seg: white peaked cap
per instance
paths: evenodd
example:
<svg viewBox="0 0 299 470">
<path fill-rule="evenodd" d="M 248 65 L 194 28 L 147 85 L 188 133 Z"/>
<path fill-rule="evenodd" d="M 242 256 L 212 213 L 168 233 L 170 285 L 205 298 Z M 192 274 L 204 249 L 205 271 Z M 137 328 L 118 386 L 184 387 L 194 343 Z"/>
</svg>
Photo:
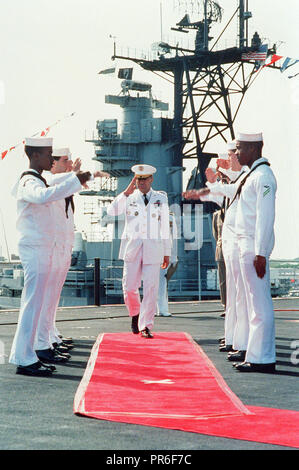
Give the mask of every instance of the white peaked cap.
<svg viewBox="0 0 299 470">
<path fill-rule="evenodd" d="M 70 159 L 71 155 L 69 148 L 56 148 L 58 149 L 53 149 L 52 154 L 53 157 L 57 157 L 68 156 L 68 159 Z"/>
<path fill-rule="evenodd" d="M 227 145 L 227 150 L 236 150 L 236 141 L 231 141 L 233 142 L 228 142 Z"/>
<path fill-rule="evenodd" d="M 53 145 L 53 138 L 37 137 L 28 137 L 26 138 L 25 139 L 25 144 L 26 146 L 35 147 L 52 147 Z"/>
<path fill-rule="evenodd" d="M 150 165 L 146 164 L 140 164 L 136 165 L 133 165 L 131 169 L 134 174 L 135 172 L 135 176 L 147 177 L 152 175 L 156 172 L 156 168 Z"/>
<path fill-rule="evenodd" d="M 254 142 L 262 142 L 263 140 L 263 135 L 260 131 L 260 133 L 238 133 L 236 139 L 237 141 Z"/>
</svg>

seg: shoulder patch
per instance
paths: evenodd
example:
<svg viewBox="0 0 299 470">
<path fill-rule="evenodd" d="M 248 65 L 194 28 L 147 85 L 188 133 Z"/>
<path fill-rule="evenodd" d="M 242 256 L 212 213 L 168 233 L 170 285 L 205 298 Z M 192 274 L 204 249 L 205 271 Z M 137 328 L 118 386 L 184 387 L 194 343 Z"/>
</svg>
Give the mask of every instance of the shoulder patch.
<svg viewBox="0 0 299 470">
<path fill-rule="evenodd" d="M 270 189 L 271 189 L 269 185 L 264 185 L 263 188 L 263 197 L 264 197 L 268 194 L 270 193 Z"/>
</svg>

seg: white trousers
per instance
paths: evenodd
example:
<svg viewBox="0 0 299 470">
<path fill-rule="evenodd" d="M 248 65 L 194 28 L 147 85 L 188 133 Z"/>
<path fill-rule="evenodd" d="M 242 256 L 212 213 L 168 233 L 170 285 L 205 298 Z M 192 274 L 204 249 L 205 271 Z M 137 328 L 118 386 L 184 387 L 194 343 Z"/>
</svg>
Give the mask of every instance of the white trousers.
<svg viewBox="0 0 299 470">
<path fill-rule="evenodd" d="M 42 308 L 46 291 L 49 287 L 48 281 L 52 266 L 53 248 L 45 246 L 40 247 L 38 246 L 19 245 L 19 253 L 24 272 L 24 286 L 21 298 L 21 305 L 17 328 L 14 338 L 10 355 L 9 362 L 18 365 L 27 366 L 39 361 L 35 351 L 35 340 L 36 332 Z"/>
<path fill-rule="evenodd" d="M 58 335 L 59 333 L 55 326 L 56 313 L 60 298 L 61 292 L 70 263 L 70 248 L 62 246 L 55 246 L 53 253 L 52 264 L 52 268 L 49 274 L 48 281 L 38 325 L 36 336 L 35 349 L 38 350 L 45 350 L 51 348 L 53 343 L 56 342 L 60 343 L 61 341 Z"/>
<path fill-rule="evenodd" d="M 159 284 L 158 295 L 157 306 L 156 310 L 158 314 L 161 313 L 169 313 L 168 300 L 168 294 L 166 274 L 167 274 L 167 268 L 165 269 L 160 269 L 159 276 Z"/>
<path fill-rule="evenodd" d="M 151 330 L 153 328 L 159 285 L 159 278 L 160 264 L 143 264 L 142 248 L 141 246 L 136 256 L 134 262 L 128 262 L 124 261 L 123 275 L 122 284 L 125 304 L 131 317 L 139 314 L 139 322 L 138 326 L 140 331 L 147 327 Z M 140 301 L 139 289 L 141 285 L 141 280 L 143 280 L 143 299 L 141 303 Z"/>
<path fill-rule="evenodd" d="M 225 248 L 225 243 L 223 243 L 223 254 L 225 263 L 226 271 L 226 303 L 225 316 L 224 327 L 225 345 L 233 345 L 233 339 L 236 322 L 236 286 L 234 280 L 234 263 L 236 255 L 233 250 L 229 250 Z"/>
<path fill-rule="evenodd" d="M 241 270 L 240 260 L 239 256 L 239 252 L 237 251 L 237 256 L 234 257 L 233 262 L 233 275 L 234 283 L 236 287 L 236 321 L 233 338 L 233 349 L 238 350 L 247 350 L 249 330 L 249 318 L 247 300 L 243 278 Z"/>
<path fill-rule="evenodd" d="M 50 332 L 50 340 L 51 344 L 56 343 L 60 344 L 63 340 L 59 337 L 60 333 L 56 325 L 56 318 L 57 310 L 59 303 L 62 289 L 66 279 L 71 263 L 72 246 L 67 246 L 63 248 L 63 252 L 61 256 L 61 267 L 58 287 L 57 294 L 56 306 L 53 313 L 54 313 L 52 325 Z"/>
<path fill-rule="evenodd" d="M 275 331 L 274 314 L 270 283 L 269 262 L 267 258 L 266 274 L 262 279 L 257 276 L 255 268 L 253 264 L 255 256 L 253 252 L 246 251 L 246 243 L 239 242 L 240 254 L 240 263 L 245 289 L 249 318 L 249 333 L 247 349 L 245 360 L 247 362 L 263 364 L 264 363 L 275 363 L 276 359 L 275 350 Z"/>
<path fill-rule="evenodd" d="M 223 255 L 225 260 L 226 270 L 226 278 L 227 300 L 225 323 L 225 343 L 228 345 L 232 345 L 235 350 L 247 350 L 249 327 L 248 312 L 244 285 L 241 271 L 238 244 L 237 239 L 232 238 L 228 240 L 223 239 L 222 241 Z"/>
</svg>

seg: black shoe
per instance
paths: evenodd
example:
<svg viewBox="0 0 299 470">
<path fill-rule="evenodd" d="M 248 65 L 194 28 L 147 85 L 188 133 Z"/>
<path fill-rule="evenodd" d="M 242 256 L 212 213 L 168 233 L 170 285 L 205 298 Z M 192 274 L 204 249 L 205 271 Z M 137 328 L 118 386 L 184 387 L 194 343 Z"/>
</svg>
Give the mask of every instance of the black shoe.
<svg viewBox="0 0 299 470">
<path fill-rule="evenodd" d="M 68 354 L 68 351 L 72 349 L 72 347 L 64 346 L 63 347 L 63 343 L 57 344 L 59 343 L 53 343 L 52 345 L 55 351 L 59 352 L 57 353 Z"/>
<path fill-rule="evenodd" d="M 74 348 L 75 347 L 73 343 L 67 343 L 63 342 L 58 344 L 60 345 L 58 346 L 62 346 L 69 349 L 70 350 Z"/>
<path fill-rule="evenodd" d="M 241 372 L 251 372 L 270 373 L 275 373 L 275 363 L 270 363 L 264 364 L 256 363 L 242 362 L 244 363 L 236 364 L 234 368 L 238 371 Z"/>
<path fill-rule="evenodd" d="M 64 337 L 61 335 L 59 335 L 59 338 L 61 338 L 63 343 L 67 344 L 68 345 L 73 345 L 74 343 L 72 338 L 70 337 Z"/>
<path fill-rule="evenodd" d="M 141 336 L 145 338 L 154 338 L 154 337 L 150 330 L 146 327 L 144 327 L 146 328 L 141 331 Z"/>
<path fill-rule="evenodd" d="M 220 344 L 219 349 L 220 352 L 227 352 L 234 351 L 233 347 L 231 346 L 233 345 Z"/>
<path fill-rule="evenodd" d="M 222 312 L 219 316 L 219 317 L 224 318 L 225 318 L 226 313 L 224 312 Z"/>
<path fill-rule="evenodd" d="M 70 355 L 60 354 L 56 352 L 57 351 L 50 349 L 46 349 L 48 350 L 37 350 L 36 353 L 40 361 L 47 363 L 63 363 L 68 361 L 70 357 Z"/>
<path fill-rule="evenodd" d="M 218 339 L 218 342 L 221 343 L 225 341 L 225 337 L 222 337 Z"/>
<path fill-rule="evenodd" d="M 28 366 L 18 366 L 16 370 L 16 374 L 26 375 L 30 376 L 34 376 L 47 377 L 52 376 L 52 370 L 48 367 L 43 364 L 39 361 L 35 363 Z"/>
<path fill-rule="evenodd" d="M 133 315 L 131 325 L 131 329 L 133 333 L 134 334 L 138 334 L 139 332 L 138 324 L 139 314 L 134 316 Z"/>
<path fill-rule="evenodd" d="M 227 357 L 228 361 L 237 362 L 243 362 L 245 361 L 246 351 L 244 350 L 238 350 L 240 351 L 233 352 L 229 352 Z"/>
<path fill-rule="evenodd" d="M 56 371 L 56 367 L 55 366 L 50 364 L 51 365 L 48 365 L 44 363 L 41 361 L 39 361 L 42 365 L 44 367 L 47 369 L 52 370 L 50 371 L 54 372 Z"/>
<path fill-rule="evenodd" d="M 58 347 L 62 347 L 68 350 L 70 350 L 74 348 L 74 345 L 72 344 L 68 344 L 63 342 L 59 343 L 55 342 L 56 343 L 52 343 L 52 345 L 54 349 Z"/>
</svg>

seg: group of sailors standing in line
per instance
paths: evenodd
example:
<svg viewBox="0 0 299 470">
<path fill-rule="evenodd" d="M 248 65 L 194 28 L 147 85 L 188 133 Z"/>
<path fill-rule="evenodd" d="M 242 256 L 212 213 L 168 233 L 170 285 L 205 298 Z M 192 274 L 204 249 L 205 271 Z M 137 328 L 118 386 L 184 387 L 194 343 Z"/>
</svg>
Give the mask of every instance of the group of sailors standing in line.
<svg viewBox="0 0 299 470">
<path fill-rule="evenodd" d="M 206 170 L 207 188 L 187 191 L 182 196 L 187 200 L 215 201 L 221 208 L 220 214 L 223 221 L 222 234 L 222 247 L 226 271 L 226 294 L 225 339 L 219 347 L 229 353 L 228 359 L 233 362 L 236 370 L 243 372 L 275 372 L 275 339 L 273 306 L 270 291 L 269 260 L 274 244 L 274 229 L 276 181 L 267 159 L 262 157 L 263 135 L 259 134 L 239 134 L 235 142 L 228 145 L 228 160 L 219 159 L 217 174 L 210 167 Z M 14 190 L 17 201 L 17 229 L 19 233 L 19 253 L 24 271 L 24 281 L 19 318 L 9 360 L 17 366 L 17 374 L 37 376 L 50 376 L 56 368 L 53 364 L 66 362 L 70 356 L 69 351 L 73 346 L 71 338 L 63 338 L 57 330 L 55 323 L 56 312 L 61 292 L 70 264 L 74 233 L 73 205 L 73 194 L 82 189 L 90 179 L 110 175 L 100 171 L 93 173 L 80 171 L 81 162 L 77 159 L 73 165 L 68 149 L 52 149 L 52 138 L 27 138 L 25 142 L 25 152 L 29 159 L 29 171 L 22 174 Z M 115 216 L 124 214 L 125 224 L 118 257 L 124 261 L 122 285 L 125 303 L 131 318 L 132 333 L 147 339 L 153 339 L 154 316 L 157 312 L 157 301 L 162 300 L 161 315 L 169 315 L 167 303 L 167 272 L 174 272 L 177 262 L 172 249 L 172 240 L 176 224 L 169 213 L 167 193 L 152 189 L 153 176 L 157 169 L 147 163 L 132 166 L 134 177 L 126 189 L 115 198 L 107 209 L 108 215 Z M 143 280 L 143 297 L 141 302 L 139 292 Z M 41 175 L 44 170 L 49 172 L 45 180 Z M 224 184 L 224 177 L 229 178 L 229 184 Z"/>
<path fill-rule="evenodd" d="M 68 148 L 53 149 L 53 138 L 25 138 L 25 152 L 29 160 L 29 170 L 23 173 L 12 190 L 17 202 L 17 214 L 18 250 L 24 273 L 24 279 L 18 323 L 10 353 L 9 362 L 17 366 L 17 374 L 36 376 L 51 376 L 56 369 L 55 364 L 63 364 L 70 359 L 70 351 L 74 346 L 72 338 L 64 338 L 57 329 L 55 320 L 61 292 L 71 263 L 71 256 L 74 238 L 74 206 L 73 195 L 85 187 L 88 181 L 96 177 L 108 176 L 102 172 L 92 173 L 80 171 L 81 163 L 79 158 L 73 163 Z M 41 175 L 46 171 L 46 179 Z"/>
<path fill-rule="evenodd" d="M 275 330 L 273 305 L 271 296 L 269 258 L 274 246 L 275 199 L 277 186 L 275 177 L 267 159 L 262 157 L 263 133 L 253 134 L 240 133 L 234 142 L 229 143 L 227 148 L 228 158 L 217 160 L 217 173 L 210 168 L 206 170 L 207 183 L 206 188 L 184 192 L 183 196 L 187 199 L 216 202 L 220 208 L 215 215 L 214 221 L 218 227 L 218 248 L 222 250 L 225 267 L 226 283 L 222 293 L 225 306 L 225 317 L 224 338 L 220 340 L 219 350 L 228 352 L 227 359 L 232 362 L 235 369 L 241 372 L 275 372 Z M 223 285 L 223 270 L 219 270 L 220 286 Z"/>
</svg>

